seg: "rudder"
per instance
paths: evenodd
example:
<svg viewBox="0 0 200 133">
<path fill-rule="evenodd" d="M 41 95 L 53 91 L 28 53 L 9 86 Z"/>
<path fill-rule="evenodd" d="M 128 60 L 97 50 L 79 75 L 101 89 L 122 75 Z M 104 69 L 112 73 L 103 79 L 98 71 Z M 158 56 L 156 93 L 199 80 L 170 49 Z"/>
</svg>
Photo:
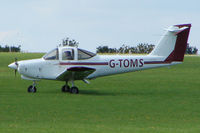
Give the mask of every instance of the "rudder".
<svg viewBox="0 0 200 133">
<path fill-rule="evenodd" d="M 175 25 L 178 26 L 180 28 L 184 27 L 188 27 L 188 28 L 182 31 L 177 34 L 177 38 L 175 46 L 174 53 L 173 61 L 183 61 L 185 52 L 186 50 L 188 39 L 190 31 L 191 25 L 192 24 L 187 24 L 183 25 Z"/>
</svg>

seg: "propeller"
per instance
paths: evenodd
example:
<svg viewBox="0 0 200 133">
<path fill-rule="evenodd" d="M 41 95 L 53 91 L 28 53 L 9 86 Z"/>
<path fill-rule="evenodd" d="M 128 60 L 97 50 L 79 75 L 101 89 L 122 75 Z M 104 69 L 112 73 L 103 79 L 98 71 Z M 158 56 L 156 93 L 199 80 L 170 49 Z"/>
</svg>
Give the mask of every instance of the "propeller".
<svg viewBox="0 0 200 133">
<path fill-rule="evenodd" d="M 15 76 L 16 78 L 16 73 L 19 65 L 17 61 L 19 59 L 15 58 L 15 64 L 17 67 L 17 69 L 15 69 Z"/>
</svg>

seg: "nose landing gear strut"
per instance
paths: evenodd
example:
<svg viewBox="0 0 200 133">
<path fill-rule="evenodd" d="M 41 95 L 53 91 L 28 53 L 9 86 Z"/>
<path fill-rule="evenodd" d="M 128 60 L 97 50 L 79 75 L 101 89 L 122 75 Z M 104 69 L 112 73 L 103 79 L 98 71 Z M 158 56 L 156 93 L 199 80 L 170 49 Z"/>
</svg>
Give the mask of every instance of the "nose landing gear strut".
<svg viewBox="0 0 200 133">
<path fill-rule="evenodd" d="M 27 90 L 29 93 L 36 93 L 37 89 L 36 88 L 36 81 L 33 81 L 33 85 L 30 85 Z"/>
</svg>

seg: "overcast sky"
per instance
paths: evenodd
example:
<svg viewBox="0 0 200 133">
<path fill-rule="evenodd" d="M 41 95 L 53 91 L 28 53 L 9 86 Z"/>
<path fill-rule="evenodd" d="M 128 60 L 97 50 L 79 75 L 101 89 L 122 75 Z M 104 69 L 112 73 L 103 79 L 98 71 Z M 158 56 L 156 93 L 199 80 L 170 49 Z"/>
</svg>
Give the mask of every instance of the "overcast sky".
<svg viewBox="0 0 200 133">
<path fill-rule="evenodd" d="M 79 47 L 95 52 L 97 46 L 104 45 L 111 47 L 119 47 L 123 44 L 134 46 L 141 42 L 146 43 L 151 43 L 156 44 L 167 27 L 175 24 L 192 23 L 191 33 L 189 38 L 189 42 L 192 46 L 196 46 L 200 49 L 200 0 L 164 0 L 166 1 L 158 0 L 83 0 L 7 0 L 0 0 L 0 45 L 4 44 L 11 45 L 22 45 L 22 50 L 30 52 L 46 52 L 56 47 L 64 37 L 69 37 L 79 42 Z"/>
</svg>

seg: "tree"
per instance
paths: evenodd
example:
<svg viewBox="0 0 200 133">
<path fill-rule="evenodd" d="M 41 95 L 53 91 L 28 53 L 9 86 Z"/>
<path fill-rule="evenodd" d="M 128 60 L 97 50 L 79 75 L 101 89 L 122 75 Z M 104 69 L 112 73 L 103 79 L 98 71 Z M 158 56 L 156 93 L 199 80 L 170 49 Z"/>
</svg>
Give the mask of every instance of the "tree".
<svg viewBox="0 0 200 133">
<path fill-rule="evenodd" d="M 17 46 L 19 47 L 14 46 L 10 46 L 6 45 L 4 47 L 0 46 L 0 52 L 20 52 L 21 50 L 21 45 Z"/>
<path fill-rule="evenodd" d="M 189 46 L 189 42 L 187 45 L 185 54 L 197 54 L 198 50 L 196 47 Z"/>
<path fill-rule="evenodd" d="M 101 46 L 97 47 L 97 51 L 96 49 L 97 53 L 117 53 L 117 49 L 115 48 L 110 48 L 107 46 Z"/>
<path fill-rule="evenodd" d="M 109 53 L 109 49 L 108 46 L 101 46 L 97 47 L 97 53 Z"/>
<path fill-rule="evenodd" d="M 71 40 L 67 37 L 68 38 L 64 38 L 62 41 L 62 44 L 59 45 L 67 46 L 78 47 L 79 43 L 73 39 Z"/>
<path fill-rule="evenodd" d="M 118 53 L 116 52 L 123 53 L 146 53 L 146 54 L 150 53 L 153 49 L 155 45 L 146 43 L 142 43 L 138 44 L 135 48 L 134 46 L 131 47 L 124 44 L 118 49 L 114 48 L 110 48 L 107 46 L 101 46 L 97 47 L 97 53 Z"/>
</svg>

